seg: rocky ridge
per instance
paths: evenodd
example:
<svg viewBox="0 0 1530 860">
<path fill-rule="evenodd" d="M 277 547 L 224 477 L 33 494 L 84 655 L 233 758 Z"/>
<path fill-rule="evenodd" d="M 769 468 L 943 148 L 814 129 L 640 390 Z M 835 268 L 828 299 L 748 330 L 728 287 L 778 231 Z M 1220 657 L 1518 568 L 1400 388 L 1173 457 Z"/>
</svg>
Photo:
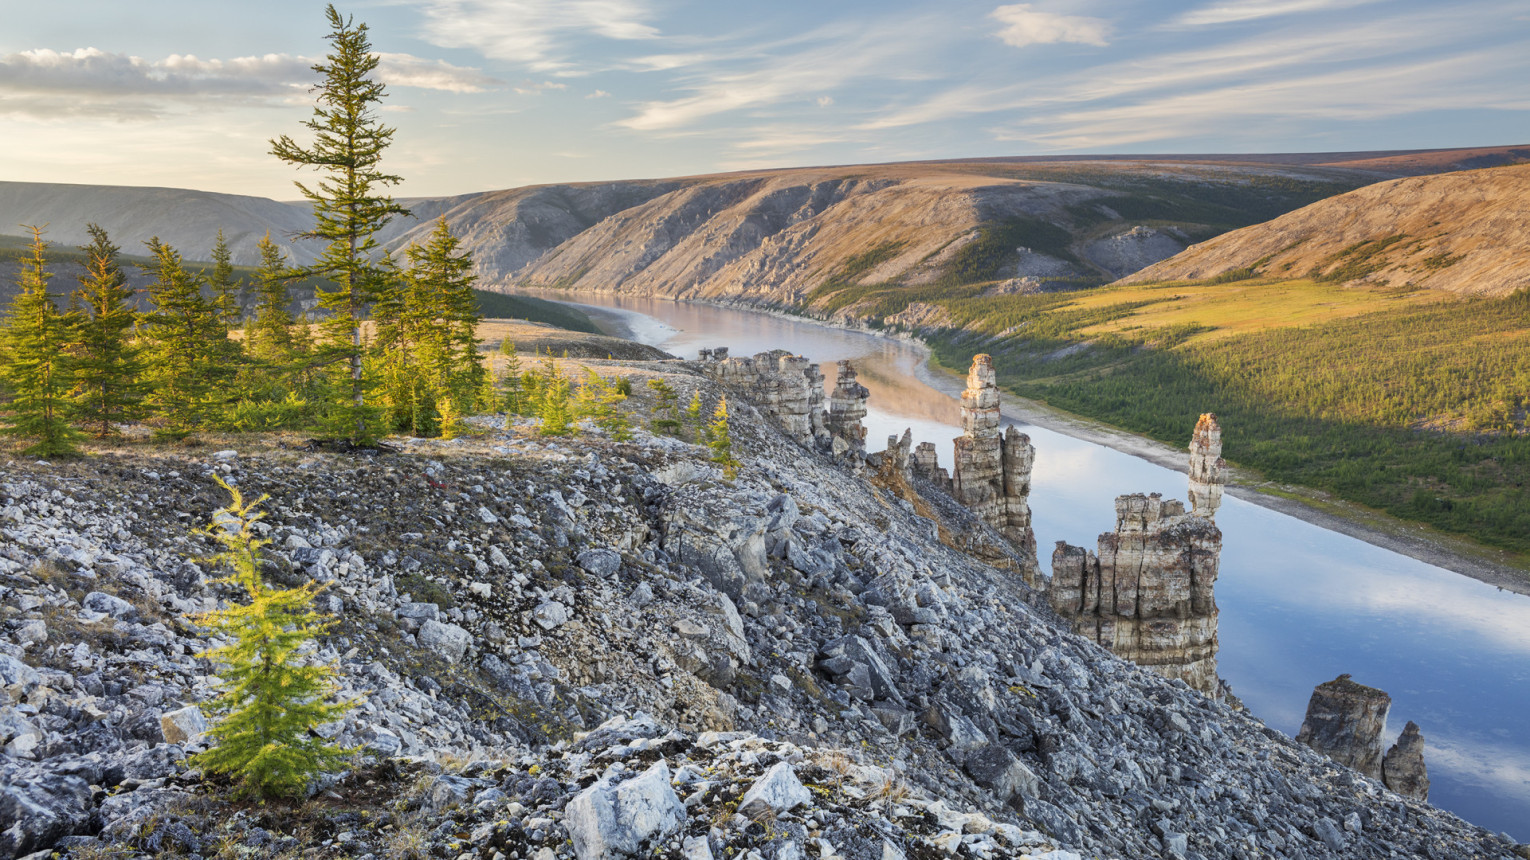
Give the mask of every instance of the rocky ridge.
<svg viewBox="0 0 1530 860">
<path fill-rule="evenodd" d="M 743 399 L 730 404 L 741 475 L 727 482 L 698 445 L 643 433 L 623 444 L 588 428 L 577 440 L 540 439 L 527 424 L 484 423 L 475 440 L 399 440 L 400 451 L 353 460 L 243 439 L 237 451 L 128 450 L 77 463 L 5 462 L 0 484 L 0 616 L 6 753 L 0 757 L 0 854 L 21 855 L 55 846 L 69 857 L 122 847 L 124 856 L 235 850 L 254 855 L 536 858 L 619 856 L 802 858 L 1052 857 L 1510 857 L 1513 845 L 1344 767 L 1185 685 L 1127 663 L 1068 631 L 1015 571 L 992 568 L 941 539 L 952 530 L 988 528 L 958 505 L 906 498 L 795 439 Z M 214 668 L 200 654 L 213 644 L 188 618 L 230 595 L 195 558 L 209 549 L 191 530 L 223 502 L 212 476 L 268 494 L 269 577 L 330 582 L 324 601 L 342 622 L 311 656 L 337 665 L 342 693 L 360 704 L 324 733 L 364 751 L 353 769 L 315 786 L 315 799 L 300 809 L 232 807 L 184 759 L 205 742 L 186 709 L 211 694 Z M 595 364 L 601 372 L 666 377 L 679 392 L 723 393 L 699 363 Z"/>
</svg>

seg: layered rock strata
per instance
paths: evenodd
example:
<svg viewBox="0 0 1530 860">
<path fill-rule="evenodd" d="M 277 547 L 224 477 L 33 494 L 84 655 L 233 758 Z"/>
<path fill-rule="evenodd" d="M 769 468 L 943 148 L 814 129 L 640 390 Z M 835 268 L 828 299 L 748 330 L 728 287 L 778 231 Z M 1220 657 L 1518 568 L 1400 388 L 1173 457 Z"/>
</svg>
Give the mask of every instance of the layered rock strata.
<svg viewBox="0 0 1530 860">
<path fill-rule="evenodd" d="M 1039 583 L 1039 567 L 1028 499 L 1035 451 L 1028 437 L 1011 426 L 1001 435 L 1000 394 L 991 357 L 985 353 L 974 356 L 962 398 L 963 435 L 955 440 L 955 460 L 951 477 L 951 495 L 999 532 L 1014 545 L 1024 560 L 1026 581 L 1034 586 Z M 933 472 L 934 466 L 932 455 L 929 464 Z"/>
<path fill-rule="evenodd" d="M 1349 766 L 1374 779 L 1380 779 L 1382 772 L 1381 736 L 1384 730 L 1391 703 L 1390 696 L 1383 691 L 1354 682 L 1349 674 L 1342 674 L 1335 679 L 1315 687 L 1302 725 L 1296 740 L 1342 764 Z"/>
<path fill-rule="evenodd" d="M 700 350 L 700 358 L 707 372 L 721 382 L 742 389 L 753 403 L 775 421 L 790 438 L 807 447 L 827 450 L 831 443 L 824 400 L 823 376 L 818 365 L 803 357 L 780 349 L 758 354 L 751 358 L 730 357 L 727 347 Z"/>
<path fill-rule="evenodd" d="M 1097 553 L 1059 541 L 1052 559 L 1051 605 L 1080 634 L 1115 653 L 1212 696 L 1220 695 L 1216 669 L 1218 613 L 1213 592 L 1218 569 L 1222 533 L 1209 519 L 1186 514 L 1180 501 L 1134 494 L 1117 497 L 1117 529 L 1099 536 Z"/>
<path fill-rule="evenodd" d="M 1225 482 L 1226 464 L 1221 455 L 1222 446 L 1220 426 L 1214 413 L 1203 413 L 1194 430 L 1190 445 L 1189 496 L 1192 514 L 1212 519 L 1221 503 Z"/>
</svg>

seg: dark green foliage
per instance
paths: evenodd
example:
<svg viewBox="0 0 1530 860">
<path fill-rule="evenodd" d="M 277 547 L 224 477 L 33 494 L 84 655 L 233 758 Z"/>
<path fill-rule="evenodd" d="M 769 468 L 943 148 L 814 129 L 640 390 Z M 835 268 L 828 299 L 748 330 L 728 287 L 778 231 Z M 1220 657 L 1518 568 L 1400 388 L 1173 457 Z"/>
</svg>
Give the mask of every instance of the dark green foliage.
<svg viewBox="0 0 1530 860">
<path fill-rule="evenodd" d="M 1361 278 L 1381 268 L 1386 262 L 1382 254 L 1388 248 L 1406 239 L 1405 235 L 1395 234 L 1378 239 L 1363 241 L 1347 247 L 1315 267 L 1309 274 L 1312 279 L 1329 282 L 1344 282 Z"/>
<path fill-rule="evenodd" d="M 588 316 L 575 308 L 556 302 L 524 296 L 514 296 L 482 290 L 473 290 L 476 297 L 478 316 L 487 319 L 521 319 L 553 325 L 567 330 L 597 334 L 601 331 Z"/>
<path fill-rule="evenodd" d="M 1017 217 L 1001 222 L 982 225 L 978 238 L 959 249 L 955 254 L 945 276 L 947 281 L 954 284 L 967 284 L 1000 278 L 1002 267 L 1017 260 L 1017 249 L 1024 247 L 1033 252 L 1047 255 L 1078 264 L 1078 258 L 1067 248 L 1073 238 L 1068 231 L 1048 221 L 1031 217 Z"/>
<path fill-rule="evenodd" d="M 212 300 L 221 321 L 225 327 L 233 327 L 238 323 L 242 315 L 239 299 L 243 283 L 235 279 L 231 253 L 228 247 L 222 229 L 217 234 L 210 256 L 213 266 L 208 276 L 208 283 L 212 293 Z"/>
<path fill-rule="evenodd" d="M 143 404 L 146 388 L 142 380 L 145 368 L 131 339 L 136 316 L 127 304 L 133 294 L 118 260 L 120 248 L 111 242 L 106 231 L 96 224 L 87 226 L 93 241 L 80 249 L 85 255 L 85 270 L 72 302 L 79 308 L 78 333 L 73 352 L 76 365 L 75 387 L 73 392 L 74 420 L 88 428 L 99 439 L 115 434 L 114 423 L 139 419 L 145 414 Z"/>
<path fill-rule="evenodd" d="M 60 311 L 47 287 L 51 277 L 41 228 L 31 226 L 33 237 L 28 256 L 23 257 L 18 283 L 20 291 L 14 299 L 0 331 L 0 383 L 9 399 L 3 419 L 3 433 L 33 441 L 22 453 L 32 456 L 55 457 L 75 455 L 78 433 L 69 425 L 70 407 L 69 393 L 74 385 L 75 363 L 68 350 L 76 337 L 77 319 Z"/>
<path fill-rule="evenodd" d="M 292 589 L 273 589 L 260 579 L 261 549 L 270 542 L 256 537 L 252 527 L 265 515 L 255 510 L 267 497 L 246 503 L 240 493 L 217 478 L 218 484 L 231 493 L 232 501 L 215 514 L 205 532 L 223 547 L 212 560 L 231 570 L 225 581 L 237 587 L 248 602 L 198 616 L 196 620 L 232 638 L 230 645 L 204 652 L 203 657 L 221 663 L 222 691 L 204 710 L 217 720 L 209 733 L 218 745 L 192 760 L 204 771 L 234 776 L 244 793 L 264 797 L 300 798 L 314 776 L 343 765 L 350 751 L 339 749 L 312 732 L 320 725 L 338 719 L 353 703 L 334 703 L 333 668 L 309 662 L 298 653 L 335 622 L 314 611 L 313 599 L 325 586 L 311 581 Z"/>
<path fill-rule="evenodd" d="M 994 327 L 1021 325 L 1021 334 L 999 346 L 947 336 L 933 342 L 941 363 L 964 368 L 974 352 L 992 352 L 1004 384 L 1016 393 L 1180 446 L 1188 439 L 1198 414 L 1214 410 L 1226 429 L 1226 457 L 1276 480 L 1327 490 L 1343 498 L 1517 552 L 1530 552 L 1530 435 L 1526 431 L 1530 389 L 1530 291 L 1505 298 L 1452 301 L 1401 312 L 1387 311 L 1300 328 L 1283 328 L 1187 344 L 1182 330 L 1148 330 L 1162 348 L 1149 348 L 1131 333 L 1093 338 L 1084 349 L 1077 331 L 1125 306 L 1082 312 L 1048 312 L 1050 296 L 1022 297 Z"/>
<path fill-rule="evenodd" d="M 313 117 L 303 124 L 315 135 L 312 148 L 304 148 L 285 135 L 272 142 L 272 153 L 287 163 L 317 169 L 325 176 L 313 188 L 297 182 L 298 189 L 314 206 L 316 225 L 303 236 L 328 242 L 325 253 L 303 273 L 322 275 L 332 286 L 318 291 L 319 306 L 329 314 L 323 322 L 323 358 L 339 368 L 338 393 L 330 413 L 332 428 L 359 443 L 370 442 L 376 434 L 378 411 L 365 401 L 370 385 L 363 372 L 364 348 L 361 325 L 388 276 L 372 259 L 380 247 L 374 236 L 396 215 L 409 213 L 379 189 L 398 183 L 401 178 L 379 170 L 380 159 L 395 131 L 378 121 L 374 108 L 385 95 L 384 85 L 372 78 L 380 60 L 371 50 L 366 24 L 356 25 L 329 5 L 325 10 L 330 26 L 331 53 L 312 69 L 322 77 Z"/>
<path fill-rule="evenodd" d="M 148 289 L 154 309 L 143 317 L 142 336 L 150 391 L 146 401 L 155 416 L 165 422 L 165 435 L 176 435 L 213 425 L 228 394 L 220 387 L 233 375 L 235 350 L 220 319 L 216 306 L 203 295 L 204 277 L 187 270 L 179 253 L 155 237 L 146 243 L 152 262 L 143 268 L 154 279 Z"/>
</svg>

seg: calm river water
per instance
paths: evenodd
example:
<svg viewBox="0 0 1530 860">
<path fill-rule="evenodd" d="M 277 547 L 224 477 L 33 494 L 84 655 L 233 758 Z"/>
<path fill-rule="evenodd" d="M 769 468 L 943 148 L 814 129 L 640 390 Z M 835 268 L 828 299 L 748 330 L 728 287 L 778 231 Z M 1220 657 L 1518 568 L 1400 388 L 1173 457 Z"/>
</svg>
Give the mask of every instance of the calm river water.
<svg viewBox="0 0 1530 860">
<path fill-rule="evenodd" d="M 1530 842 L 1530 599 L 1227 495 L 1216 519 L 1225 537 L 1216 597 L 1220 610 L 1220 673 L 1250 710 L 1268 725 L 1295 736 L 1313 686 L 1347 671 L 1359 682 L 1386 690 L 1393 698 L 1386 747 L 1410 718 L 1423 729 L 1433 803 L 1482 826 Z M 942 465 L 949 467 L 960 415 L 956 400 L 920 381 L 921 352 L 906 343 L 758 313 L 662 300 L 580 295 L 581 303 L 612 332 L 690 358 L 702 347 L 726 346 L 738 357 L 781 347 L 821 362 L 832 386 L 834 360 L 853 358 L 861 381 L 872 392 L 867 423 L 869 449 L 881 450 L 887 436 L 912 427 L 915 440 L 936 442 Z M 1114 528 L 1114 497 L 1128 492 L 1160 492 L 1169 498 L 1187 499 L 1185 475 L 1107 448 L 1015 420 L 1037 448 L 1030 503 L 1044 570 L 1057 539 L 1093 548 L 1098 533 Z"/>
</svg>

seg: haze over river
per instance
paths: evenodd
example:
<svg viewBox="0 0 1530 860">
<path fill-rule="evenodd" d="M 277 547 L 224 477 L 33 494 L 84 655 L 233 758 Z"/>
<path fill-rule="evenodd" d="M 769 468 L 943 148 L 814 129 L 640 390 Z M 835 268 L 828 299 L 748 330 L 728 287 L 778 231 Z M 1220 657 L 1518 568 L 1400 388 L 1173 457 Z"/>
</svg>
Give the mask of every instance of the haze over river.
<svg viewBox="0 0 1530 860">
<path fill-rule="evenodd" d="M 1313 687 L 1342 673 L 1389 693 L 1393 701 L 1384 747 L 1388 749 L 1407 720 L 1418 722 L 1425 737 L 1431 802 L 1480 825 L 1530 842 L 1530 599 L 1227 495 L 1216 519 L 1225 536 L 1215 597 L 1220 608 L 1220 674 L 1253 714 L 1280 731 L 1295 736 Z M 952 463 L 952 439 L 960 433 L 958 401 L 920 380 L 924 354 L 912 344 L 770 315 L 673 301 L 580 294 L 581 306 L 609 331 L 693 359 L 702 347 L 727 346 L 735 357 L 782 348 L 820 361 L 832 387 L 836 359 L 853 359 L 861 381 L 869 390 L 868 449 L 882 450 L 887 436 L 912 427 L 915 442 L 934 441 L 944 468 Z M 1114 498 L 1128 492 L 1161 492 L 1166 498 L 1187 499 L 1186 475 L 1117 451 L 1005 416 L 1029 435 L 1037 451 L 1030 502 L 1043 570 L 1049 570 L 1051 550 L 1058 539 L 1093 549 L 1098 534 L 1114 528 Z M 1224 426 L 1224 438 L 1236 439 L 1237 426 Z"/>
</svg>

